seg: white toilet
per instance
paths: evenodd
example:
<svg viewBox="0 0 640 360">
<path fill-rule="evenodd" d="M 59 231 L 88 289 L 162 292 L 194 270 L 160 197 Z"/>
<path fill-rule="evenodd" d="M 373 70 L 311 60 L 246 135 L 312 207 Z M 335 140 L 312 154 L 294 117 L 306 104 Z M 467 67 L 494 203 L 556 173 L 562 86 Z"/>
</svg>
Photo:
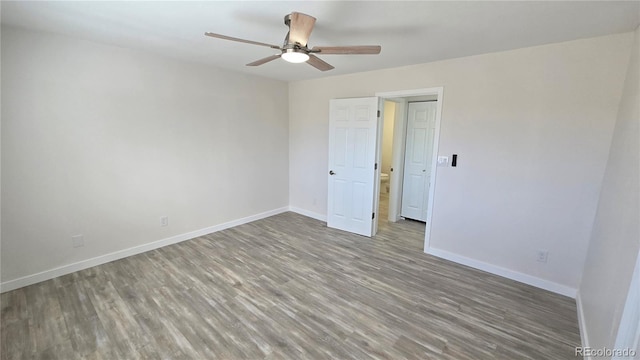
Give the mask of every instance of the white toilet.
<svg viewBox="0 0 640 360">
<path fill-rule="evenodd" d="M 383 189 L 387 192 L 385 193 L 389 193 L 389 174 L 385 173 L 381 173 L 380 178 L 380 191 L 382 191 Z"/>
</svg>

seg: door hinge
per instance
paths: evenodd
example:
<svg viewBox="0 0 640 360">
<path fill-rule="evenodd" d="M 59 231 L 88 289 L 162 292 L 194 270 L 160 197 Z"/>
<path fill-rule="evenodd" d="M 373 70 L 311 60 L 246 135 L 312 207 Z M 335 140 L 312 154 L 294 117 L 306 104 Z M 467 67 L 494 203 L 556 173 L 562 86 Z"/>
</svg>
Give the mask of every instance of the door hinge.
<svg viewBox="0 0 640 360">
<path fill-rule="evenodd" d="M 377 170 L 378 165 L 376 162 L 374 165 L 374 170 Z"/>
<path fill-rule="evenodd" d="M 372 219 L 375 219 L 375 213 L 372 213 Z"/>
<path fill-rule="evenodd" d="M 380 110 L 377 110 L 377 116 L 378 118 L 382 115 L 381 114 Z"/>
</svg>

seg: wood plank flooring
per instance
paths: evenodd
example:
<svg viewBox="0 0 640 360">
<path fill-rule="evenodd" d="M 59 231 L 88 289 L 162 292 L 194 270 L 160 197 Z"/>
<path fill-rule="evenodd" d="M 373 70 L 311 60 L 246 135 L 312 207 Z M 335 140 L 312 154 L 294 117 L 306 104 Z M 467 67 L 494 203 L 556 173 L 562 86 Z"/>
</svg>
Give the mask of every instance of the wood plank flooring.
<svg viewBox="0 0 640 360">
<path fill-rule="evenodd" d="M 406 221 L 394 224 L 381 222 L 379 235 L 371 239 L 327 228 L 324 223 L 293 213 L 279 215 L 9 292 L 1 295 L 1 359 L 466 359 L 573 359 L 574 347 L 580 345 L 575 302 L 571 299 L 433 257 L 421 252 L 425 224 Z"/>
</svg>

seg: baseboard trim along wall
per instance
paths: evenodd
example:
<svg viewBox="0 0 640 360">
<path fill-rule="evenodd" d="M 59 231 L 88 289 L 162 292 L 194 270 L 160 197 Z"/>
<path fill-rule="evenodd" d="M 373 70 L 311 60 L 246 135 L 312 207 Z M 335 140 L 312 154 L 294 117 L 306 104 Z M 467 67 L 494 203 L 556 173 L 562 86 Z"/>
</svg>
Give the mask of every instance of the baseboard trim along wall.
<svg viewBox="0 0 640 360">
<path fill-rule="evenodd" d="M 581 344 L 582 348 L 586 348 L 590 347 L 588 337 L 582 302 L 580 292 L 578 291 L 576 296 L 577 314 L 579 328 L 581 340 Z M 588 360 L 592 359 L 591 355 L 583 357 Z"/>
<path fill-rule="evenodd" d="M 425 253 L 477 269 L 484 271 L 513 280 L 546 290 L 576 299 L 577 289 L 522 273 L 466 257 L 440 249 L 428 248 Z"/>
<path fill-rule="evenodd" d="M 117 260 L 188 240 L 244 224 L 289 211 L 289 207 L 283 207 L 250 216 L 190 232 L 177 235 L 167 238 L 137 246 L 117 251 L 85 260 L 62 266 L 34 274 L 0 283 L 0 293 L 9 291 L 51 279 L 85 269 Z"/>
<path fill-rule="evenodd" d="M 321 214 L 310 211 L 300 208 L 292 206 L 289 206 L 289 211 L 297 213 L 317 220 L 325 222 L 327 221 L 327 217 L 325 214 Z"/>
<path fill-rule="evenodd" d="M 425 251 L 425 253 L 464 265 L 491 273 L 500 276 L 516 281 L 576 299 L 577 289 L 522 273 L 511 270 L 487 263 L 483 262 L 446 251 L 438 249 L 430 248 Z M 327 222 L 327 216 L 297 207 L 290 206 L 288 210 L 323 222 Z"/>
<path fill-rule="evenodd" d="M 324 222 L 328 221 L 326 215 L 317 213 L 296 207 L 289 206 L 272 210 L 216 225 L 152 242 L 73 263 L 30 275 L 0 283 L 0 293 L 9 291 L 51 279 L 85 269 L 149 251 L 216 232 L 289 211 L 294 212 Z M 428 248 L 425 253 L 520 282 L 573 298 L 577 296 L 577 289 L 486 263 L 439 249 Z M 577 297 L 580 325 L 584 346 L 586 342 L 586 335 L 583 331 L 582 307 Z"/>
</svg>

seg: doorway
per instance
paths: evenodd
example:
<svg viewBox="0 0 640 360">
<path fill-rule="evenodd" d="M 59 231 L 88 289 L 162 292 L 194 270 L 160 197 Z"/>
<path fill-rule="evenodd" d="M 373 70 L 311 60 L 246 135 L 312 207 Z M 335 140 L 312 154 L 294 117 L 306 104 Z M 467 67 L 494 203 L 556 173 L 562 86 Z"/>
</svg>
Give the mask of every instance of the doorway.
<svg viewBox="0 0 640 360">
<path fill-rule="evenodd" d="M 423 250 L 428 248 L 435 190 L 436 158 L 438 148 L 443 88 L 436 88 L 380 93 L 368 98 L 352 98 L 334 99 L 330 100 L 329 134 L 328 193 L 327 226 L 333 228 L 371 237 L 377 233 L 380 217 L 379 210 L 382 172 L 380 166 L 382 159 L 383 121 L 381 114 L 385 112 L 385 102 L 390 101 L 395 103 L 392 152 L 392 164 L 389 168 L 389 190 L 386 222 L 394 223 L 400 220 L 399 210 L 401 206 L 402 182 L 404 178 L 404 157 L 406 142 L 407 116 L 410 101 L 435 101 L 435 115 L 432 146 L 428 170 L 426 165 L 422 167 L 428 180 L 429 187 L 422 190 L 425 195 L 426 209 L 425 223 L 418 223 L 424 231 L 424 239 Z M 387 184 L 381 188 L 386 190 Z"/>
<path fill-rule="evenodd" d="M 380 215 L 376 221 L 394 223 L 412 218 L 420 221 L 425 232 L 423 249 L 428 248 L 435 191 L 435 182 L 442 106 L 443 88 L 435 88 L 379 93 L 375 94 L 380 98 L 381 115 L 378 126 L 379 132 L 377 161 L 381 165 L 376 177 L 379 183 L 379 191 L 376 196 L 375 203 Z M 420 108 L 432 112 L 431 117 L 432 123 L 412 133 L 411 126 L 408 121 L 411 116 L 411 108 Z M 415 144 L 416 137 L 426 146 L 424 156 L 418 161 L 407 165 L 407 144 L 411 149 Z M 406 207 L 408 201 L 412 201 L 415 208 L 419 202 L 418 209 L 411 214 L 403 210 L 403 202 Z M 408 175 L 416 181 L 411 182 L 405 175 Z M 407 142 L 407 134 L 411 139 Z M 408 185 L 414 189 L 407 189 Z M 375 223 L 374 228 L 379 228 Z"/>
</svg>

